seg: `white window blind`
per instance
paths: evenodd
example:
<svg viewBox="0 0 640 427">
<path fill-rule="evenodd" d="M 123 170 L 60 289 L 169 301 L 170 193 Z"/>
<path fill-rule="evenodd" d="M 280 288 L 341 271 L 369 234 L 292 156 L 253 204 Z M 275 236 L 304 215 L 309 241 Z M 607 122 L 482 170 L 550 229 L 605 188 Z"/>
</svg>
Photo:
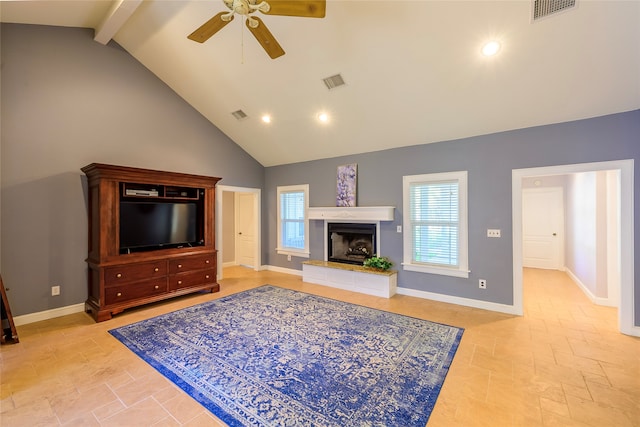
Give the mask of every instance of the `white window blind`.
<svg viewBox="0 0 640 427">
<path fill-rule="evenodd" d="M 407 176 L 403 177 L 403 199 L 405 231 L 403 238 L 403 268 L 406 270 L 468 278 L 467 229 L 467 171 Z"/>
<path fill-rule="evenodd" d="M 458 254 L 459 248 L 459 190 L 457 181 L 447 181 L 449 182 L 417 183 L 410 185 L 411 227 L 413 238 L 412 262 L 421 263 L 458 267 L 460 262 Z"/>
<path fill-rule="evenodd" d="M 277 227 L 278 241 L 276 250 L 278 254 L 309 258 L 308 224 L 308 198 L 309 190 L 308 185 L 279 186 L 277 189 L 278 206 L 277 210 L 278 220 Z"/>
<path fill-rule="evenodd" d="M 304 249 L 305 231 L 305 201 L 304 192 L 299 192 L 285 192 L 281 193 L 280 201 L 281 223 L 281 240 L 283 248 L 287 248 Z"/>
</svg>

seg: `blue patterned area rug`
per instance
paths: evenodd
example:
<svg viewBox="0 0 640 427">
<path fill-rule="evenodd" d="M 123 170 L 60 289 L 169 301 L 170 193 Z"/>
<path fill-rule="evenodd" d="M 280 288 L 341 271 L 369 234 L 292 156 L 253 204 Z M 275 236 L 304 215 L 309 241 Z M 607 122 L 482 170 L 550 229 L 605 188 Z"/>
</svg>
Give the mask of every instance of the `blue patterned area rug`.
<svg viewBox="0 0 640 427">
<path fill-rule="evenodd" d="M 260 287 L 109 331 L 112 335 L 230 426 L 358 426 L 425 426 L 431 413 L 463 333 L 462 329 L 268 285 Z"/>
</svg>

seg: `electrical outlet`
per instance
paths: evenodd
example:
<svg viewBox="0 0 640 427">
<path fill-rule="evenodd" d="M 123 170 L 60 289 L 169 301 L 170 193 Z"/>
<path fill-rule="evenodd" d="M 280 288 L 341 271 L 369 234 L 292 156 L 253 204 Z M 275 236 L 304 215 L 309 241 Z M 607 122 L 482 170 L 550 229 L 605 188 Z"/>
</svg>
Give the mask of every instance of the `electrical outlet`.
<svg viewBox="0 0 640 427">
<path fill-rule="evenodd" d="M 487 281 L 484 279 L 479 279 L 479 288 L 482 289 L 486 289 L 487 285 Z"/>
<path fill-rule="evenodd" d="M 55 285 L 57 286 L 51 286 L 51 294 L 52 296 L 56 296 L 60 295 L 60 286 Z"/>
<path fill-rule="evenodd" d="M 397 225 L 397 233 L 401 233 L 402 231 L 402 227 L 401 225 Z"/>
<path fill-rule="evenodd" d="M 500 238 L 501 236 L 501 230 L 499 229 L 487 229 L 487 237 Z"/>
<path fill-rule="evenodd" d="M 287 255 L 287 261 L 291 261 L 292 259 L 291 255 L 289 255 L 291 254 Z"/>
</svg>

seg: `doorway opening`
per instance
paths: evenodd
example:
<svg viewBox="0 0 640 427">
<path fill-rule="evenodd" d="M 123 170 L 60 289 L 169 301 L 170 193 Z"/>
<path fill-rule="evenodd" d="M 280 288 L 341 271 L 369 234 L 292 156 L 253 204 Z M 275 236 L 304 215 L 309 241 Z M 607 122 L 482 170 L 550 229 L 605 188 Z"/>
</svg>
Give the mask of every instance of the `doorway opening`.
<svg viewBox="0 0 640 427">
<path fill-rule="evenodd" d="M 257 271 L 261 269 L 261 189 L 218 185 L 216 189 L 216 247 L 218 251 L 217 264 L 217 279 L 223 279 L 223 267 L 235 265 L 242 265 Z"/>
<path fill-rule="evenodd" d="M 514 308 L 518 314 L 523 314 L 523 268 L 524 264 L 523 205 L 524 183 L 526 179 L 544 177 L 579 174 L 606 171 L 614 171 L 617 178 L 617 198 L 616 202 L 618 223 L 614 225 L 619 229 L 617 234 L 619 238 L 617 242 L 609 243 L 613 247 L 617 247 L 615 254 L 616 260 L 609 266 L 609 270 L 617 269 L 620 286 L 618 292 L 614 291 L 619 315 L 619 328 L 620 332 L 631 335 L 640 336 L 640 327 L 635 326 L 634 301 L 633 206 L 633 160 L 628 160 L 557 166 L 512 170 L 513 252 L 513 284 Z"/>
</svg>

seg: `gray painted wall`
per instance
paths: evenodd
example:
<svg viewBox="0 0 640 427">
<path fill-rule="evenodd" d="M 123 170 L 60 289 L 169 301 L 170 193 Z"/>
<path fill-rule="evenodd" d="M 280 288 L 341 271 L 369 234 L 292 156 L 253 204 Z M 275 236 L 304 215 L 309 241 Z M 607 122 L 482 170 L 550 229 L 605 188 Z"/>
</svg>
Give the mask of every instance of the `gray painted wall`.
<svg viewBox="0 0 640 427">
<path fill-rule="evenodd" d="M 85 302 L 87 294 L 86 273 L 87 239 L 86 180 L 79 168 L 93 162 L 105 163 L 222 177 L 224 185 L 263 188 L 264 168 L 114 42 L 104 46 L 93 41 L 93 30 L 10 24 L 1 24 L 1 117 L 1 233 L 2 275 L 9 292 L 12 311 L 17 316 Z M 52 297 L 50 287 L 55 284 L 62 287 L 61 296 Z"/>
<path fill-rule="evenodd" d="M 568 175 L 568 180 L 566 200 L 566 216 L 568 220 L 566 226 L 566 266 L 595 297 L 607 298 L 609 292 L 607 280 L 609 263 L 608 258 L 610 249 L 607 245 L 608 240 L 607 193 L 607 171 L 599 171 Z"/>
<path fill-rule="evenodd" d="M 578 121 L 531 128 L 433 144 L 428 144 L 351 156 L 267 168 L 265 175 L 265 200 L 269 226 L 267 248 L 276 248 L 276 219 L 274 214 L 276 207 L 276 187 L 280 185 L 310 184 L 310 206 L 335 206 L 336 166 L 348 163 L 358 163 L 358 206 L 392 205 L 396 207 L 395 221 L 381 224 L 382 255 L 390 256 L 398 268 L 402 259 L 402 235 L 395 232 L 402 219 L 402 176 L 407 175 L 464 170 L 468 171 L 469 252 L 470 278 L 464 279 L 424 274 L 399 270 L 398 285 L 407 288 L 505 304 L 513 304 L 512 280 L 513 274 L 512 231 L 512 169 L 528 168 L 627 159 L 640 160 L 640 110 Z M 323 259 L 322 221 L 310 221 L 310 247 L 312 259 Z M 640 326 L 640 251 L 635 251 L 635 324 Z M 270 249 L 267 260 L 269 264 L 287 268 L 301 269 L 301 258 L 290 262 Z M 640 224 L 640 211 L 638 202 L 640 194 L 640 175 L 636 169 L 634 178 L 635 224 Z M 502 239 L 490 239 L 486 237 L 486 228 L 498 228 L 502 230 Z M 488 290 L 478 290 L 478 278 L 488 279 Z M 634 247 L 640 245 L 640 227 L 635 226 Z"/>
<path fill-rule="evenodd" d="M 601 296 L 596 294 L 598 265 L 596 255 L 596 245 L 597 227 L 596 208 L 598 201 L 596 187 L 597 172 L 586 172 L 570 175 L 567 196 L 567 216 L 574 219 L 567 224 L 566 233 L 567 237 L 566 266 L 594 295 Z"/>
<path fill-rule="evenodd" d="M 92 41 L 92 30 L 1 24 L 2 81 L 1 86 L 1 235 L 2 275 L 11 290 L 10 298 L 15 316 L 83 302 L 86 297 L 86 183 L 79 169 L 92 161 L 223 177 L 224 185 L 263 188 L 263 259 L 265 264 L 301 270 L 300 258 L 290 262 L 276 254 L 276 185 L 310 184 L 310 206 L 330 206 L 334 204 L 336 166 L 348 163 L 358 163 L 358 205 L 396 205 L 395 221 L 381 224 L 382 252 L 399 265 L 402 255 L 402 235 L 395 232 L 402 221 L 402 175 L 469 170 L 469 261 L 472 272 L 469 280 L 400 271 L 399 282 L 403 287 L 506 304 L 512 304 L 511 169 L 601 161 L 640 158 L 640 110 L 591 119 L 500 133 L 458 140 L 268 168 L 262 167 L 115 43 L 103 46 Z M 323 258 L 323 224 L 314 220 L 310 232 L 312 258 Z M 640 326 L 640 268 L 635 268 L 635 324 Z M 486 228 L 502 228 L 502 239 L 486 239 Z M 62 284 L 62 296 L 50 298 L 50 285 Z M 489 289 L 481 293 L 477 288 L 477 278 L 489 279 Z M 639 172 L 634 175 L 635 207 L 640 193 Z M 640 229 L 635 227 L 634 246 L 640 247 Z M 640 209 L 636 208 L 634 222 L 639 225 Z M 640 251 L 635 252 L 635 266 L 639 265 Z"/>
</svg>

